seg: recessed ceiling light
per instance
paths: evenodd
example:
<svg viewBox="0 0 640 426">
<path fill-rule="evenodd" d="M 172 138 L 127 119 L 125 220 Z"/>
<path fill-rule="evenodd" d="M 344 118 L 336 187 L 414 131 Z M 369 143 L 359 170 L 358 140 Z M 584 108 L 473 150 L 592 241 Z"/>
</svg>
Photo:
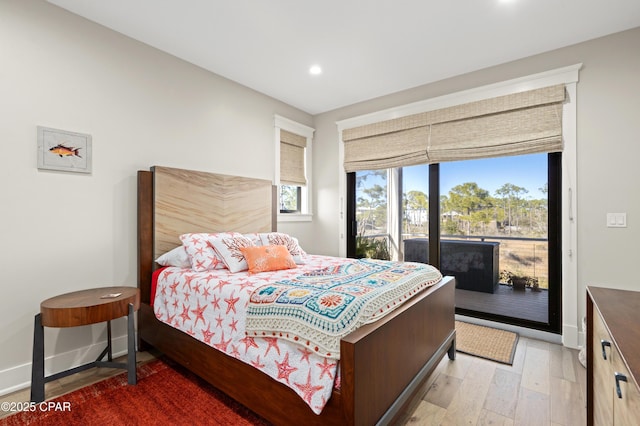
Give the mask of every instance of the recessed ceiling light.
<svg viewBox="0 0 640 426">
<path fill-rule="evenodd" d="M 319 65 L 312 65 L 309 70 L 309 73 L 312 75 L 318 75 L 322 73 L 322 69 L 321 68 Z"/>
</svg>

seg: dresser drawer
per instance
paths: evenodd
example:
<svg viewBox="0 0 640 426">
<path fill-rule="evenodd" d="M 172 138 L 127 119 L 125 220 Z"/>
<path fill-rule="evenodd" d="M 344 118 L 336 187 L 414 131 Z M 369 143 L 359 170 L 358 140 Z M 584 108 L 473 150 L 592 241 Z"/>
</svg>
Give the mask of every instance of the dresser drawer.
<svg viewBox="0 0 640 426">
<path fill-rule="evenodd" d="M 587 287 L 587 300 L 587 419 L 589 425 L 625 425 L 634 426 L 640 424 L 640 391 L 637 384 L 638 373 L 640 366 L 638 352 L 640 341 L 640 315 L 637 308 L 640 304 L 640 292 Z"/>
</svg>

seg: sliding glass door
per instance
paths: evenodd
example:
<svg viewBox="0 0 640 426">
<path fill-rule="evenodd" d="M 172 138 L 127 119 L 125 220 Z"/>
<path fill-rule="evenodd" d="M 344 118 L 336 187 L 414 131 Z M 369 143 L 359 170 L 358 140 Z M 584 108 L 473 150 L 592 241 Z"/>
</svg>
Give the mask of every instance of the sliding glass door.
<svg viewBox="0 0 640 426">
<path fill-rule="evenodd" d="M 456 312 L 467 315 L 559 333 L 561 321 L 560 230 L 560 153 L 527 155 L 414 166 L 397 169 L 351 173 L 349 199 L 353 216 L 348 223 L 353 241 L 348 246 L 348 255 L 415 261 L 434 264 L 446 274 L 457 276 Z"/>
<path fill-rule="evenodd" d="M 559 263 L 557 243 L 550 237 L 557 233 L 557 218 L 553 216 L 559 205 L 556 195 L 558 167 L 555 163 L 557 154 L 532 154 L 527 155 L 443 163 L 439 166 L 442 194 L 440 198 L 441 214 L 440 240 L 441 244 L 441 270 L 457 276 L 456 306 L 457 312 L 529 326 L 550 331 L 559 331 L 559 294 L 560 278 L 553 275 Z"/>
</svg>

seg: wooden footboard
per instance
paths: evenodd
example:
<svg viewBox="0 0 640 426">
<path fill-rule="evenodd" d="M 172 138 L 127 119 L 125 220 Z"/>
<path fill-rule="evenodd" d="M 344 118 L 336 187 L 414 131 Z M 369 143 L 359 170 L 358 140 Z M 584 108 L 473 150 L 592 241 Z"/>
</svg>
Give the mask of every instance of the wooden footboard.
<svg viewBox="0 0 640 426">
<path fill-rule="evenodd" d="M 447 352 L 452 359 L 455 354 L 455 326 L 454 315 L 455 281 L 453 277 L 445 277 L 441 282 L 423 294 L 411 300 L 389 315 L 374 323 L 360 328 L 341 341 L 341 363 L 343 404 L 347 418 L 352 419 L 350 424 L 369 425 L 379 422 L 386 424 L 397 415 Z"/>
<path fill-rule="evenodd" d="M 346 337 L 341 343 L 341 391 L 336 391 L 320 416 L 314 414 L 295 392 L 245 363 L 224 354 L 180 331 L 157 320 L 149 304 L 141 304 L 138 323 L 140 339 L 187 368 L 236 400 L 276 425 L 360 425 L 387 424 L 409 403 L 420 386 L 447 352 L 452 356 L 455 349 L 455 338 L 453 304 L 455 284 L 453 278 L 447 277 L 442 282 L 419 295 L 405 306 L 377 322 L 364 327 Z"/>
</svg>

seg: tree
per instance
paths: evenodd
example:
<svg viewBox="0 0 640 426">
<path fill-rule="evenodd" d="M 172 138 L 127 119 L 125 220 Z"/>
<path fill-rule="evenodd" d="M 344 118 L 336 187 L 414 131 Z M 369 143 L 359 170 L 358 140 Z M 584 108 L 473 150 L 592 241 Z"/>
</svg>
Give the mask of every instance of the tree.
<svg viewBox="0 0 640 426">
<path fill-rule="evenodd" d="M 297 201 L 297 193 L 298 187 L 290 185 L 281 185 L 280 190 L 281 188 L 280 205 L 280 210 L 294 211 L 298 208 Z"/>
<path fill-rule="evenodd" d="M 386 234 L 387 222 L 387 173 L 383 170 L 378 170 L 374 171 L 365 171 L 356 173 L 356 177 L 357 211 L 356 218 L 358 225 L 356 240 L 356 257 L 368 257 L 382 259 L 390 259 L 387 237 L 367 237 L 367 230 L 377 230 L 381 228 L 385 229 Z"/>
<path fill-rule="evenodd" d="M 480 211 L 490 208 L 492 204 L 489 191 L 480 188 L 477 183 L 467 182 L 452 188 L 449 192 L 447 207 L 450 216 L 455 212 L 459 213 L 459 219 L 465 221 L 466 228 L 465 232 L 467 235 L 471 234 L 472 228 L 476 228 L 479 223 L 488 223 L 490 219 L 490 214 L 479 214 Z"/>
<path fill-rule="evenodd" d="M 356 172 L 357 202 L 357 208 L 358 234 L 363 235 L 366 229 L 373 229 L 379 227 L 386 227 L 387 215 L 387 187 L 386 180 L 387 176 L 386 171 L 383 170 Z M 375 183 L 367 186 L 366 183 L 368 179 L 379 181 L 383 184 Z"/>
<path fill-rule="evenodd" d="M 548 219 L 548 203 L 546 199 L 540 199 L 538 200 L 530 200 L 528 203 L 528 208 L 530 220 L 530 229 L 532 234 L 536 236 L 543 237 L 547 237 Z"/>
<path fill-rule="evenodd" d="M 506 214 L 508 226 L 509 224 L 508 232 L 510 235 L 514 225 L 518 227 L 519 219 L 519 208 L 522 204 L 522 195 L 523 195 L 529 192 L 526 188 L 520 187 L 510 183 L 506 183 L 496 190 L 496 196 L 502 200 Z"/>
<path fill-rule="evenodd" d="M 410 233 L 417 232 L 425 232 L 423 219 L 427 222 L 426 212 L 428 212 L 428 196 L 422 191 L 413 190 L 403 195 L 404 216 L 403 220 L 405 228 L 405 232 Z M 412 232 L 410 227 L 413 225 L 416 229 Z M 420 228 L 424 228 L 421 231 Z"/>
<path fill-rule="evenodd" d="M 407 201 L 407 208 L 419 210 L 428 210 L 428 198 L 426 194 L 421 191 L 413 190 L 406 193 L 405 197 Z"/>
</svg>

